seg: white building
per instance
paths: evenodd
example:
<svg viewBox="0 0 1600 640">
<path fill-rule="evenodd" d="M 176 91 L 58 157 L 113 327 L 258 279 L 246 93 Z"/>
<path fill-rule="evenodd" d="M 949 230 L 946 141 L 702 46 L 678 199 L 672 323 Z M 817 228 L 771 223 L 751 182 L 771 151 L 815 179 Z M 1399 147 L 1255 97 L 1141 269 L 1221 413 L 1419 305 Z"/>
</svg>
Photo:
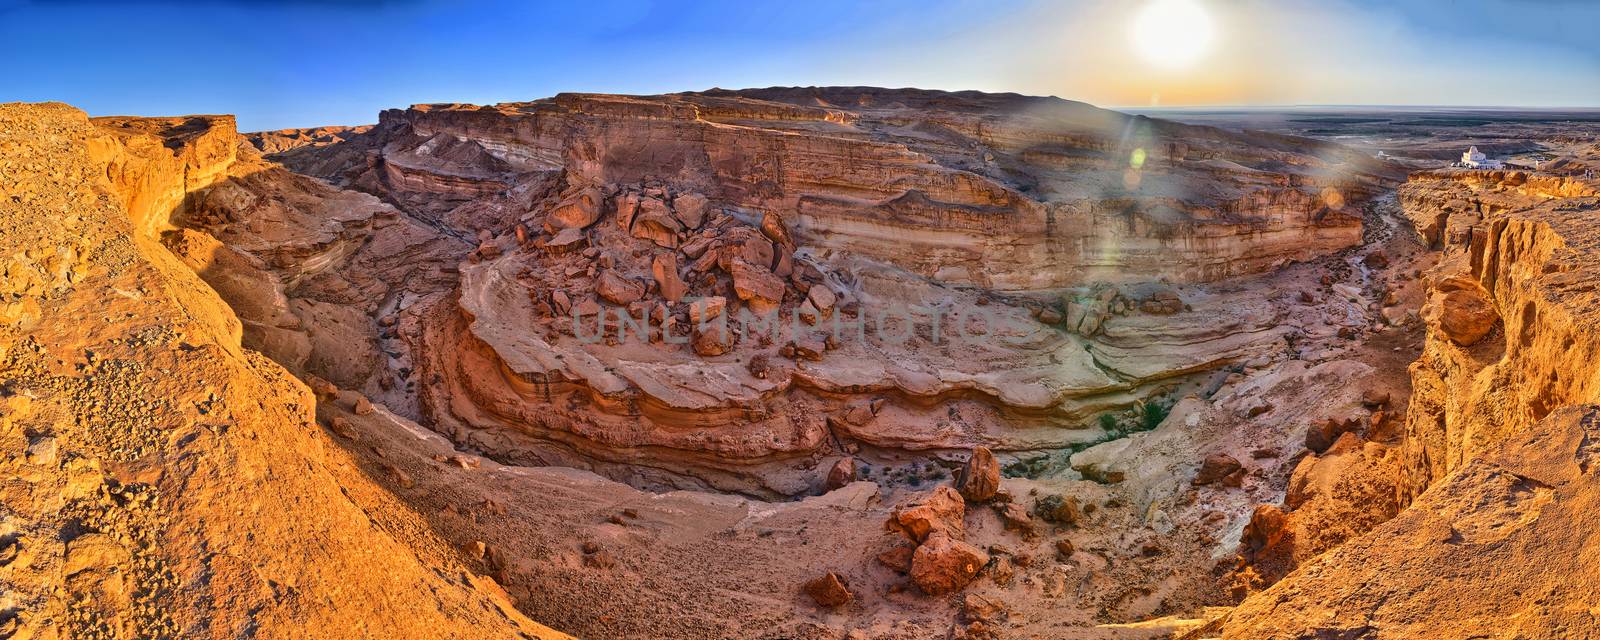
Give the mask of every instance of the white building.
<svg viewBox="0 0 1600 640">
<path fill-rule="evenodd" d="M 1469 168 L 1482 169 L 1499 169 L 1503 167 L 1502 161 L 1489 159 L 1474 146 L 1471 146 L 1468 151 L 1463 154 L 1461 161 L 1461 165 Z"/>
</svg>

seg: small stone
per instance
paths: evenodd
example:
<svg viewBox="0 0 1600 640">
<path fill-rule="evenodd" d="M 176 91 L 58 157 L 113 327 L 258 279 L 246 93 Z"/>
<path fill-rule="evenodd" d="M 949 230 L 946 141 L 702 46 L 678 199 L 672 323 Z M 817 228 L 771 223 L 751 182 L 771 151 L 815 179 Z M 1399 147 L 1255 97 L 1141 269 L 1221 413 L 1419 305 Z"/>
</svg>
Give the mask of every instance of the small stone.
<svg viewBox="0 0 1600 640">
<path fill-rule="evenodd" d="M 32 438 L 25 452 L 26 459 L 29 464 L 41 466 L 53 466 L 58 460 L 58 442 L 55 437 L 47 436 Z"/>
<path fill-rule="evenodd" d="M 1205 458 L 1196 476 L 1190 483 L 1195 486 L 1201 486 L 1216 483 L 1228 476 L 1242 469 L 1241 463 L 1233 457 L 1224 453 L 1214 453 Z"/>
<path fill-rule="evenodd" d="M 375 408 L 368 398 L 359 395 L 353 404 L 352 411 L 355 415 L 362 416 L 370 415 L 375 412 Z"/>
<path fill-rule="evenodd" d="M 830 469 L 825 480 L 825 490 L 832 491 L 841 488 L 855 481 L 857 474 L 857 467 L 855 458 L 847 456 L 838 460 Z"/>
</svg>

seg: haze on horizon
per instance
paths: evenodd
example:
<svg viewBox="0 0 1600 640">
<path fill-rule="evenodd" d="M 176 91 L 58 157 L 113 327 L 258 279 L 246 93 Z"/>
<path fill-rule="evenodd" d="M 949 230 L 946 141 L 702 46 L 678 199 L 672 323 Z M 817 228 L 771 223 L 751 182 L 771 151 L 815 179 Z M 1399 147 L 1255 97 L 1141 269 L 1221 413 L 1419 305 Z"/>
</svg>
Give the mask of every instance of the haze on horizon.
<svg viewBox="0 0 1600 640">
<path fill-rule="evenodd" d="M 428 102 L 489 103 L 535 99 L 566 91 L 645 93 L 783 85 L 867 85 L 1054 95 L 1111 107 L 1211 105 L 1439 105 L 1533 107 L 1600 107 L 1600 5 L 1570 0 L 1456 0 L 1449 2 L 1354 0 L 1071 0 L 921 1 L 773 3 L 593 0 L 582 5 L 499 1 L 375 0 L 132 0 L 0 0 L 0 58 L 9 61 L 0 101 L 64 101 L 96 115 L 237 114 L 242 131 L 373 122 L 378 110 Z"/>
</svg>

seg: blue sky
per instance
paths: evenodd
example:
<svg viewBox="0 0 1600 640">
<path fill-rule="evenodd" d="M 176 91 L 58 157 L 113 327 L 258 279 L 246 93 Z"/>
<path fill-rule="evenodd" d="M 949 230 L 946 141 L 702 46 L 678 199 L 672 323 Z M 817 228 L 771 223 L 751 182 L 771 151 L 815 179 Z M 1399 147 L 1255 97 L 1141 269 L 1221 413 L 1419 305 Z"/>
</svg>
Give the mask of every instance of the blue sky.
<svg viewBox="0 0 1600 640">
<path fill-rule="evenodd" d="M 1203 104 L 1416 104 L 1600 106 L 1600 5 L 1576 1 L 1199 0 L 1216 18 L 1222 43 L 1194 68 L 1178 71 L 1146 69 L 1127 51 L 1128 11 L 1140 0 L 906 0 L 775 2 L 655 2 L 647 0 L 591 0 L 569 3 L 402 0 L 163 0 L 0 0 L 0 101 L 64 100 L 95 115 L 237 113 L 242 130 L 372 122 L 378 110 L 423 102 L 492 102 L 535 99 L 563 91 L 653 92 L 777 85 L 864 84 L 1051 94 L 1111 106 Z"/>
</svg>

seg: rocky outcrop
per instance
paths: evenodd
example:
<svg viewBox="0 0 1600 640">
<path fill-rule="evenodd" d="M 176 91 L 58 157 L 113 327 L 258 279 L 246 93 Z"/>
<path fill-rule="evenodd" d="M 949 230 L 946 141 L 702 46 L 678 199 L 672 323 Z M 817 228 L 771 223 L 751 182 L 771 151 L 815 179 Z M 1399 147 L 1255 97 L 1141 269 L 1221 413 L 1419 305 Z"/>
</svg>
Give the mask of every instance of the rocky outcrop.
<svg viewBox="0 0 1600 640">
<path fill-rule="evenodd" d="M 492 581 L 469 572 L 414 513 L 386 504 L 386 491 L 354 467 L 354 459 L 315 425 L 311 392 L 274 363 L 240 346 L 240 324 L 223 300 L 159 244 L 158 235 L 193 191 L 228 173 L 235 145 L 227 120 L 211 118 L 91 122 L 83 113 L 60 104 L 0 106 L 0 255 L 0 312 L 0 441 L 16 454 L 0 462 L 8 481 L 0 491 L 6 510 L 6 633 L 22 637 L 316 637 L 378 627 L 391 637 L 565 637 L 526 620 Z M 219 260 L 248 263 L 248 257 L 226 253 Z"/>
<path fill-rule="evenodd" d="M 1420 174 L 1401 190 L 1412 219 L 1438 221 L 1447 232 L 1441 265 L 1434 270 L 1430 332 L 1423 357 L 1413 369 L 1414 398 L 1407 416 L 1407 501 L 1421 493 L 1428 485 L 1561 406 L 1600 400 L 1600 387 L 1587 355 L 1600 347 L 1591 331 L 1598 300 L 1586 283 L 1600 269 L 1590 255 L 1600 243 L 1591 220 L 1600 203 L 1591 187 L 1565 178 L 1528 177 L 1518 172 L 1462 172 Z"/>
<path fill-rule="evenodd" d="M 1246 533 L 1247 551 L 1261 558 L 1300 556 L 1305 563 L 1274 586 L 1247 599 L 1222 623 L 1223 637 L 1355 637 L 1376 634 L 1424 637 L 1461 635 L 1495 620 L 1514 620 L 1505 632 L 1534 639 L 1600 634 L 1577 591 L 1567 577 L 1591 575 L 1595 570 L 1585 553 L 1600 491 L 1591 461 L 1600 418 L 1593 327 L 1599 307 L 1593 290 L 1600 236 L 1592 222 L 1600 203 L 1589 183 L 1517 172 L 1447 171 L 1416 174 L 1399 195 L 1422 238 L 1441 249 L 1439 263 L 1425 276 L 1431 287 L 1423 354 L 1411 367 L 1412 389 L 1398 465 L 1397 515 L 1337 547 L 1317 558 L 1299 548 L 1328 528 L 1296 526 L 1294 515 L 1360 501 L 1384 504 L 1382 495 L 1344 501 L 1320 499 L 1329 485 L 1371 476 L 1372 464 L 1351 456 L 1383 455 L 1382 447 L 1358 447 L 1354 434 L 1343 435 L 1321 462 L 1302 462 L 1291 482 L 1290 497 L 1303 505 L 1289 518 L 1267 506 L 1258 511 Z M 1323 522 L 1358 523 L 1360 518 L 1324 513 Z M 1344 487 L 1347 497 L 1360 494 L 1371 482 Z"/>
</svg>

